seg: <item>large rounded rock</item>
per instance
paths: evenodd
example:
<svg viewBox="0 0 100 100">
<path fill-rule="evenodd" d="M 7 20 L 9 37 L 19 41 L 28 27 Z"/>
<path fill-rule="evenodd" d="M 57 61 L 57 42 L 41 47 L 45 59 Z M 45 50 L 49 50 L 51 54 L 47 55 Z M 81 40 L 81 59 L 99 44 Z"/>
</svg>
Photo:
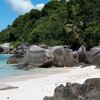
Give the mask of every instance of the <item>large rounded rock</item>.
<svg viewBox="0 0 100 100">
<path fill-rule="evenodd" d="M 54 65 L 58 67 L 62 67 L 67 66 L 69 67 L 74 65 L 72 65 L 73 59 L 73 51 L 70 49 L 63 46 L 61 47 L 60 47 L 56 49 L 53 51 L 54 59 Z"/>
<path fill-rule="evenodd" d="M 94 47 L 90 49 L 88 56 L 88 62 L 91 64 L 100 66 L 100 46 L 96 47 Z"/>
<path fill-rule="evenodd" d="M 19 63 L 25 64 L 23 63 L 28 63 L 29 65 L 27 66 L 30 66 L 33 67 L 31 66 L 36 67 L 50 67 L 51 66 L 53 62 L 52 55 L 49 55 L 49 50 L 42 48 L 36 45 L 32 45 L 25 55 L 24 56 L 21 62 Z"/>
<path fill-rule="evenodd" d="M 84 83 L 81 88 L 81 92 L 82 94 L 85 98 L 85 100 L 100 100 L 100 78 L 93 78 L 91 79 L 87 79 Z"/>
<path fill-rule="evenodd" d="M 57 48 L 59 49 L 55 49 L 53 53 L 54 57 L 54 64 L 53 62 L 54 66 L 60 67 L 64 67 L 65 65 L 65 56 L 62 49 L 64 48 Z"/>
<path fill-rule="evenodd" d="M 98 88 L 97 90 L 93 90 L 89 92 L 86 96 L 86 99 L 84 100 L 100 100 L 100 90 Z"/>
<path fill-rule="evenodd" d="M 99 90 L 100 91 L 100 78 L 91 78 L 91 79 L 87 79 L 83 84 L 80 90 L 80 94 L 86 98 L 91 95 L 90 94 L 93 95 L 92 93 L 94 93 L 95 90 L 95 93 L 96 93 L 96 91 L 98 91 Z M 97 95 L 95 94 L 95 95 Z M 100 98 L 99 98 L 100 99 Z M 88 100 L 88 99 L 87 100 Z M 95 99 L 94 99 L 95 100 Z"/>
<path fill-rule="evenodd" d="M 90 78 L 92 79 L 87 79 L 82 86 L 83 91 L 82 89 L 82 91 L 85 93 L 87 93 L 91 91 L 92 90 L 96 89 L 100 89 L 100 78 Z"/>
</svg>

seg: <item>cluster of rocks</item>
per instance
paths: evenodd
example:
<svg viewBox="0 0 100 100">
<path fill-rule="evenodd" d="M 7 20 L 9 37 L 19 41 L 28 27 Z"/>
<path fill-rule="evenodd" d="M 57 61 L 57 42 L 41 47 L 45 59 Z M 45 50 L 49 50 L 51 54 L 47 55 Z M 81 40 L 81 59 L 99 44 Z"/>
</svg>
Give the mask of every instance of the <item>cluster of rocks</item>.
<svg viewBox="0 0 100 100">
<path fill-rule="evenodd" d="M 83 44 L 77 51 L 73 51 L 73 50 L 68 47 L 70 46 L 63 45 L 65 46 L 61 46 L 47 47 L 46 45 L 46 48 L 40 47 L 42 46 L 34 45 L 29 46 L 25 44 L 20 46 L 15 50 L 15 54 L 14 56 L 9 58 L 7 62 L 8 63 L 10 64 L 14 63 L 18 63 L 20 68 L 25 68 L 29 69 L 27 68 L 40 67 L 49 67 L 53 66 L 60 67 L 65 67 L 63 66 L 71 67 L 76 65 L 82 62 L 90 64 L 98 65 L 99 67 L 100 63 L 100 47 L 98 46 L 99 47 L 94 47 L 89 50 L 91 51 L 86 51 L 86 49 Z"/>
<path fill-rule="evenodd" d="M 0 53 L 5 54 L 11 54 L 13 50 L 13 48 L 10 43 L 4 43 L 6 44 L 1 44 L 0 47 Z"/>
<path fill-rule="evenodd" d="M 25 54 L 29 48 L 30 45 L 27 43 L 23 43 L 16 48 L 14 49 L 12 45 L 10 44 L 12 43 L 6 43 L 4 44 L 0 44 L 0 53 L 5 54 Z"/>
<path fill-rule="evenodd" d="M 50 97 L 46 96 L 46 98 L 45 96 L 43 100 L 100 100 L 100 78 L 90 78 L 92 79 L 87 79 L 83 84 L 73 83 L 74 84 L 70 83 L 66 83 L 66 86 L 62 85 L 56 87 L 54 91 L 54 95 Z"/>
<path fill-rule="evenodd" d="M 16 54 L 22 54 L 22 55 L 26 53 L 28 50 L 30 45 L 26 42 L 27 43 L 23 43 L 18 46 L 18 47 L 13 50 L 13 53 Z"/>
<path fill-rule="evenodd" d="M 70 66 L 76 65 L 75 64 L 79 62 L 77 61 L 75 62 L 75 59 L 73 57 L 73 52 L 72 50 L 65 46 L 59 46 L 49 47 L 48 49 L 42 48 L 41 47 L 36 45 L 32 45 L 26 52 L 27 53 L 19 53 L 19 52 L 15 54 L 15 55 L 9 58 L 7 62 L 9 64 L 16 63 L 14 62 L 18 63 L 20 68 L 24 68 L 28 67 L 26 68 L 41 67 L 48 67 L 55 66 L 59 67 Z M 18 56 L 18 55 L 22 55 L 23 56 Z M 73 61 L 74 63 L 72 63 Z M 17 57 L 16 55 L 17 54 Z"/>
</svg>

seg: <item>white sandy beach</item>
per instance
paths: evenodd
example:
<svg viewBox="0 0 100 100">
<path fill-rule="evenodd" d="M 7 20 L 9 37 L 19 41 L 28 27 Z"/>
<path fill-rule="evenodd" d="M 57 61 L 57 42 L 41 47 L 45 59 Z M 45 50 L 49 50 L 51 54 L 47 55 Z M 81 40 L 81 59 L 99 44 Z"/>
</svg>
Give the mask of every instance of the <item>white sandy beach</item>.
<svg viewBox="0 0 100 100">
<path fill-rule="evenodd" d="M 71 83 L 76 82 L 82 83 L 88 78 L 95 78 L 99 77 L 100 79 L 100 69 L 95 69 L 96 66 L 90 66 L 82 68 L 80 68 L 81 66 L 77 67 L 68 68 L 62 68 L 66 71 L 62 71 L 58 73 L 54 74 L 44 75 L 43 77 L 33 78 L 32 77 L 26 80 L 13 81 L 5 82 L 5 84 L 12 86 L 18 87 L 20 88 L 5 90 L 1 90 L 0 93 L 0 100 L 43 100 L 44 96 L 49 96 L 53 95 L 53 90 L 54 92 L 55 87 L 61 84 L 65 84 L 64 85 L 68 82 L 73 82 Z M 16 80 L 16 79 L 17 78 L 13 79 Z"/>
</svg>

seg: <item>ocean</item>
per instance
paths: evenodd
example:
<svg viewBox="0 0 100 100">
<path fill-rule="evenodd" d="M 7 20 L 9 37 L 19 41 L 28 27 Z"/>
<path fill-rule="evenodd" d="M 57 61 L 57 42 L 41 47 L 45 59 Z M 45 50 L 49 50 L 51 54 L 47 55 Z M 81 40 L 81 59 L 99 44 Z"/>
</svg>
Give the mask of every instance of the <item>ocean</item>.
<svg viewBox="0 0 100 100">
<path fill-rule="evenodd" d="M 46 76 L 50 74 L 65 72 L 67 70 L 63 68 L 54 68 L 56 67 L 48 68 L 35 68 L 27 70 L 19 69 L 17 69 L 16 65 L 12 64 L 7 64 L 7 59 L 11 56 L 13 55 L 11 54 L 0 54 L 0 80 L 4 80 L 8 79 L 8 80 L 13 77 L 20 76 L 25 76 L 25 78 L 28 74 L 30 77 L 30 75 L 35 78 L 36 77 L 40 77 L 44 75 L 46 75 Z"/>
<path fill-rule="evenodd" d="M 15 66 L 11 64 L 7 64 L 7 59 L 11 56 L 13 55 L 10 54 L 0 54 L 0 79 L 3 79 L 8 77 L 13 76 L 19 75 L 23 73 L 23 70 L 19 70 L 14 67 Z"/>
</svg>

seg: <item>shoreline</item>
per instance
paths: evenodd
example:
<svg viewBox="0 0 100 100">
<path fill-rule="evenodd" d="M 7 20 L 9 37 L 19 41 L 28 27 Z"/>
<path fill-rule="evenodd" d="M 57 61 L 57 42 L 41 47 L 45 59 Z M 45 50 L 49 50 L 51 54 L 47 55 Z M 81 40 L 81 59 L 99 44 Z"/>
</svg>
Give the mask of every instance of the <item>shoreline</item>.
<svg viewBox="0 0 100 100">
<path fill-rule="evenodd" d="M 34 73 L 34 69 L 30 71 L 31 70 L 27 70 L 28 73 L 27 74 L 23 74 L 19 75 L 11 76 L 8 77 L 3 79 L 4 78 L 0 79 L 0 81 L 4 82 L 8 82 L 6 83 L 11 82 L 15 82 L 24 81 L 32 79 L 36 79 L 49 76 L 50 75 L 54 75 L 68 72 L 69 71 L 73 68 L 70 67 L 63 67 L 55 68 L 57 67 L 53 67 L 51 68 L 34 68 L 37 70 L 42 70 L 40 69 L 44 70 L 44 74 L 43 72 L 38 73 L 40 72 L 36 73 Z M 76 67 L 72 67 L 74 68 Z M 33 74 L 32 72 L 33 70 Z M 46 71 L 47 71 L 47 72 L 46 73 Z"/>
<path fill-rule="evenodd" d="M 50 74 L 42 77 L 36 78 L 30 78 L 26 80 L 14 81 L 10 81 L 5 83 L 10 86 L 18 87 L 19 88 L 12 89 L 1 91 L 0 92 L 0 100 L 8 100 L 7 98 L 9 97 L 9 100 L 43 100 L 44 97 L 47 96 L 52 96 L 54 91 L 55 87 L 61 84 L 65 85 L 68 82 L 73 82 L 71 83 L 75 82 L 82 83 L 88 78 L 94 78 L 99 77 L 100 79 L 100 69 L 95 69 L 96 66 L 95 66 L 91 65 L 93 66 L 89 66 L 82 68 L 80 67 L 82 66 L 77 67 L 73 67 L 68 70 L 65 70 L 68 72 L 61 72 L 61 73 L 59 72 L 55 74 Z"/>
</svg>

